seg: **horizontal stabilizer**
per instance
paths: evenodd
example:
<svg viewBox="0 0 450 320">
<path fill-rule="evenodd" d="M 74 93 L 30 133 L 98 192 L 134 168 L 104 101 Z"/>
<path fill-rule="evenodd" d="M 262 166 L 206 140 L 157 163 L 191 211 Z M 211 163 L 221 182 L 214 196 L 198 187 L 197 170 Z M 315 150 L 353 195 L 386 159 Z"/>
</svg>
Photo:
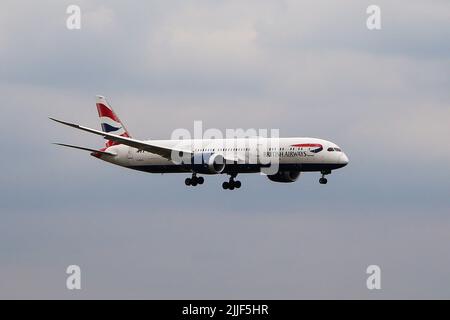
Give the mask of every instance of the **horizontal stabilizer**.
<svg viewBox="0 0 450 320">
<path fill-rule="evenodd" d="M 117 154 L 110 152 L 97 150 L 84 147 L 59 143 L 53 143 L 53 144 L 66 147 L 77 149 L 81 150 L 88 151 L 95 153 L 107 155 L 114 156 Z"/>
</svg>

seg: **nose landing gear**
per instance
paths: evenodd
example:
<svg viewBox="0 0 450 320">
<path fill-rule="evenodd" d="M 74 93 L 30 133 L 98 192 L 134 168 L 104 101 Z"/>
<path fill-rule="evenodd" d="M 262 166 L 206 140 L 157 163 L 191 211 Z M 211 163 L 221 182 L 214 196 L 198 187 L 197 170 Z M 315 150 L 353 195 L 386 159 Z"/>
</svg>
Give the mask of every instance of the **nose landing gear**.
<svg viewBox="0 0 450 320">
<path fill-rule="evenodd" d="M 191 178 L 186 178 L 185 181 L 186 186 L 197 186 L 198 183 L 200 185 L 204 183 L 204 178 L 202 177 L 197 177 L 195 173 L 194 173 Z"/>
<path fill-rule="evenodd" d="M 325 175 L 331 174 L 331 171 L 321 171 L 322 176 L 319 180 L 319 183 L 322 184 L 327 184 L 328 180 L 325 177 Z"/>
</svg>

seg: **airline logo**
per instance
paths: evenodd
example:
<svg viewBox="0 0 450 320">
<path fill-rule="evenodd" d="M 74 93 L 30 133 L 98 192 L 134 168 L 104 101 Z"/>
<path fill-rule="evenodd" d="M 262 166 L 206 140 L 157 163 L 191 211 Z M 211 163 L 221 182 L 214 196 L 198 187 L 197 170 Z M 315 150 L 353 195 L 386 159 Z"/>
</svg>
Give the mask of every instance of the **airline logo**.
<svg viewBox="0 0 450 320">
<path fill-rule="evenodd" d="M 104 98 L 99 96 L 96 104 L 100 120 L 101 125 L 103 132 L 109 133 L 125 137 L 131 137 L 123 126 L 120 120 L 112 109 L 108 104 Z M 119 144 L 112 141 L 107 141 L 106 145 L 108 147 Z"/>
<path fill-rule="evenodd" d="M 309 151 L 313 153 L 318 153 L 323 150 L 323 146 L 320 144 L 316 144 L 308 143 L 306 144 L 297 144 L 291 145 L 292 147 L 307 148 L 314 148 Z"/>
<path fill-rule="evenodd" d="M 109 133 L 117 135 L 122 135 L 126 133 L 126 132 L 119 120 L 113 111 L 103 104 L 97 102 L 97 106 L 99 114 L 101 124 L 103 131 Z"/>
</svg>

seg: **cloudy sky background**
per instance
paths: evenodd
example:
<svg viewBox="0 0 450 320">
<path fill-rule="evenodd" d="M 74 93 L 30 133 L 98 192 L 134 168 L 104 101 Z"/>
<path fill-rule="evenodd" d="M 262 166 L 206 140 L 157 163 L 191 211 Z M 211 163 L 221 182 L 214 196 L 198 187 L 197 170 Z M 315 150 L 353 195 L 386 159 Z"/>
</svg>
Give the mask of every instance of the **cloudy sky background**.
<svg viewBox="0 0 450 320">
<path fill-rule="evenodd" d="M 0 188 L 0 298 L 262 298 L 266 299 L 330 298 L 450 298 L 450 222 L 449 211 L 450 147 L 450 3 L 444 0 L 422 1 L 316 1 L 18 1 L 3 1 L 0 13 L 0 90 L 2 170 Z M 208 177 L 203 187 L 185 188 L 183 175 L 153 175 L 135 172 L 100 162 L 84 153 L 55 147 L 50 142 L 64 142 L 93 147 L 103 146 L 102 138 L 59 126 L 47 120 L 48 115 L 79 122 L 90 127 L 99 128 L 95 105 L 95 94 L 106 95 L 135 138 L 168 139 L 175 128 L 193 129 L 193 121 L 202 119 L 205 128 L 279 128 L 282 136 L 316 136 L 337 142 L 351 158 L 349 166 L 332 174 L 326 187 L 318 184 L 319 174 L 306 173 L 293 185 L 276 184 L 259 175 L 242 175 L 243 189 L 225 193 L 220 186 L 225 177 Z M 82 266 L 82 291 L 70 293 L 65 287 L 65 268 L 72 263 Z M 367 291 L 365 269 L 372 263 L 382 268 L 382 291 Z M 366 9 L 372 3 L 382 7 L 382 31 L 369 31 L 366 27 Z M 77 31 L 66 30 L 66 7 L 74 3 L 82 8 L 82 29 Z"/>
</svg>

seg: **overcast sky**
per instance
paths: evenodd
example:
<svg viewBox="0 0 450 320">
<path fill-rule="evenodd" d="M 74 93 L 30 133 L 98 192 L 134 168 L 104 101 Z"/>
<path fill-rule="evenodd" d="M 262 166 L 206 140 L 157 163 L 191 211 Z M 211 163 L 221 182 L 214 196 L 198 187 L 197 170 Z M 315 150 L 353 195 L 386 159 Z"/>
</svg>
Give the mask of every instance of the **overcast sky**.
<svg viewBox="0 0 450 320">
<path fill-rule="evenodd" d="M 276 298 L 450 298 L 450 144 L 450 2 L 446 0 L 420 1 L 300 1 L 8 1 L 3 1 L 0 13 L 0 90 L 2 170 L 0 184 L 0 298 Z M 165 139 L 177 128 L 193 129 L 193 121 L 202 119 L 204 128 L 280 129 L 280 136 L 311 136 L 335 141 L 350 157 L 350 165 L 330 175 L 326 186 L 318 185 L 319 173 L 304 173 L 295 184 L 277 184 L 260 175 L 241 175 L 242 188 L 232 192 L 221 189 L 225 176 L 207 177 L 204 185 L 194 188 L 184 186 L 185 175 L 154 175 L 136 172 L 98 161 L 84 152 L 55 147 L 51 142 L 63 142 L 98 148 L 105 144 L 101 138 L 54 124 L 46 118 L 51 115 L 99 129 L 94 95 L 105 94 L 134 137 Z M 65 289 L 65 268 L 74 263 L 82 268 L 82 291 L 75 292 Z M 366 266 L 378 264 L 382 271 L 382 290 L 373 292 L 366 289 Z M 366 8 L 373 3 L 381 7 L 382 30 L 370 31 L 366 28 Z M 71 4 L 78 4 L 82 10 L 81 30 L 66 29 L 66 7 Z"/>
</svg>

